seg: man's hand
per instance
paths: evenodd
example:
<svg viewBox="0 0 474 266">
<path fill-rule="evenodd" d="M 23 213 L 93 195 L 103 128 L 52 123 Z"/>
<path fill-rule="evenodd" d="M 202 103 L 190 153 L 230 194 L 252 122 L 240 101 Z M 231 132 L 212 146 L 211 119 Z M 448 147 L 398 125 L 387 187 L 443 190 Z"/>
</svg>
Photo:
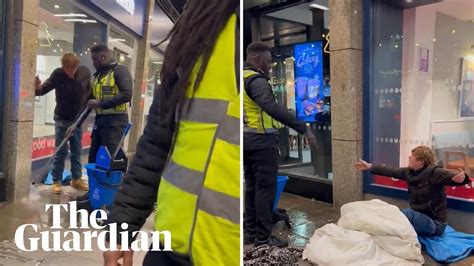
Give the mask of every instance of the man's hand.
<svg viewBox="0 0 474 266">
<path fill-rule="evenodd" d="M 72 133 L 71 136 L 73 135 L 73 131 L 76 129 L 72 127 L 72 126 L 68 128 L 66 132 L 66 136 L 70 134 L 71 133 Z"/>
<path fill-rule="evenodd" d="M 87 103 L 87 106 L 92 109 L 99 108 L 100 106 L 100 102 L 94 99 L 90 99 Z"/>
<path fill-rule="evenodd" d="M 372 164 L 371 163 L 367 163 L 367 162 L 361 159 L 359 159 L 359 161 L 354 164 L 355 168 L 358 170 L 363 171 L 370 170 L 372 168 Z"/>
<path fill-rule="evenodd" d="M 41 83 L 42 83 L 38 76 L 36 76 L 35 79 L 35 91 L 39 90 L 41 87 Z"/>
<path fill-rule="evenodd" d="M 456 182 L 457 183 L 463 183 L 465 178 L 465 174 L 466 175 L 463 169 L 460 168 L 459 170 L 460 172 L 454 176 L 452 177 L 452 181 Z"/>
<path fill-rule="evenodd" d="M 318 148 L 318 144 L 316 138 L 316 137 L 313 132 L 310 126 L 307 126 L 307 127 L 306 131 L 305 136 L 308 140 L 312 148 L 314 149 Z"/>
<path fill-rule="evenodd" d="M 119 251 L 107 251 L 103 253 L 104 262 L 104 266 L 121 266 L 119 265 L 126 266 L 132 266 L 133 258 L 133 251 L 123 251 L 117 250 Z M 119 264 L 118 260 L 122 259 L 123 264 Z"/>
</svg>

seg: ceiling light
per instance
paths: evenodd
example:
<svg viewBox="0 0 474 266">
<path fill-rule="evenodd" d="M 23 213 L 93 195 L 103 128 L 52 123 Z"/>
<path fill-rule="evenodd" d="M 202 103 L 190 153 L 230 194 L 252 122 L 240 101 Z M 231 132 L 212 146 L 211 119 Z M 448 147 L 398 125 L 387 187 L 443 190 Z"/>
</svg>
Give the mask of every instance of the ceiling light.
<svg viewBox="0 0 474 266">
<path fill-rule="evenodd" d="M 453 34 L 457 33 L 456 32 L 453 28 L 452 33 Z"/>
<path fill-rule="evenodd" d="M 152 64 L 162 64 L 164 63 L 159 61 L 156 61 L 152 62 Z"/>
<path fill-rule="evenodd" d="M 127 40 L 120 38 L 109 38 L 109 41 L 112 42 L 124 42 Z"/>
<path fill-rule="evenodd" d="M 97 21 L 96 20 L 86 19 L 66 19 L 63 21 L 71 22 L 75 22 L 90 23 L 97 23 Z"/>
<path fill-rule="evenodd" d="M 329 10 L 329 8 L 318 4 L 312 3 L 314 4 L 310 4 L 310 7 L 323 10 Z"/>
<path fill-rule="evenodd" d="M 67 14 L 54 14 L 54 16 L 59 17 L 86 17 L 88 16 L 84 14 L 74 13 L 71 13 Z"/>
<path fill-rule="evenodd" d="M 406 3 L 412 3 L 414 1 L 412 0 L 406 0 Z"/>
<path fill-rule="evenodd" d="M 59 5 L 55 4 L 54 7 L 55 9 L 59 9 L 61 7 Z"/>
</svg>

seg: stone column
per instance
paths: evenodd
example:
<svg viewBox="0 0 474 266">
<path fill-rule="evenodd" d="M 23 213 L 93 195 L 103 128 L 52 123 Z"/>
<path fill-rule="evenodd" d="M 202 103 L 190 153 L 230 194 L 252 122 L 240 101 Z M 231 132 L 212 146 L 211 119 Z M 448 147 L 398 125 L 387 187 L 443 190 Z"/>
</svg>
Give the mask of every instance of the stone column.
<svg viewBox="0 0 474 266">
<path fill-rule="evenodd" d="M 331 100 L 332 108 L 332 143 L 333 165 L 333 196 L 334 204 L 337 208 L 348 202 L 363 199 L 363 182 L 361 173 L 355 170 L 352 164 L 362 157 L 362 39 L 363 32 L 362 19 L 362 0 L 329 0 L 330 21 L 329 19 L 330 37 L 331 63 L 330 67 L 332 94 Z"/>
<path fill-rule="evenodd" d="M 145 23 L 143 37 L 138 40 L 138 47 L 137 52 L 134 56 L 136 57 L 135 78 L 133 92 L 131 116 L 130 120 L 133 125 L 130 132 L 127 153 L 133 155 L 136 151 L 136 145 L 142 133 L 142 129 L 144 112 L 144 101 L 147 88 L 148 68 L 148 63 L 150 44 L 151 32 L 153 28 L 152 22 L 155 0 L 148 0 L 145 16 Z"/>
<path fill-rule="evenodd" d="M 17 201 L 28 196 L 31 182 L 31 149 L 33 132 L 34 102 L 34 85 L 36 70 L 36 59 L 37 51 L 39 0 L 16 0 L 14 1 L 9 1 L 9 8 L 7 12 L 7 22 L 8 26 L 7 43 L 7 76 L 7 108 L 5 125 L 7 127 L 5 136 L 8 154 L 6 162 L 7 201 L 12 202 Z"/>
</svg>

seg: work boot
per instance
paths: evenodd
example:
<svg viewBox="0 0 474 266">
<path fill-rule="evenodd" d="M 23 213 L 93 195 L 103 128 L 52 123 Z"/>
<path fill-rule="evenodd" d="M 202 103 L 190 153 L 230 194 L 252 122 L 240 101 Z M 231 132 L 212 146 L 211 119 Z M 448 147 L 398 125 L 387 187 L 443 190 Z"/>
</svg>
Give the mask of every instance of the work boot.
<svg viewBox="0 0 474 266">
<path fill-rule="evenodd" d="M 249 245 L 254 244 L 255 239 L 255 235 L 249 235 L 244 233 L 244 245 Z"/>
<path fill-rule="evenodd" d="M 54 182 L 52 186 L 52 193 L 55 194 L 61 194 L 62 192 L 62 187 L 60 182 Z"/>
<path fill-rule="evenodd" d="M 72 179 L 70 183 L 71 186 L 79 190 L 86 191 L 90 190 L 89 189 L 88 184 L 83 180 L 79 178 L 75 179 Z"/>
<path fill-rule="evenodd" d="M 276 237 L 272 236 L 270 236 L 270 237 L 267 241 L 261 242 L 257 240 L 255 242 L 255 247 L 256 247 L 267 244 L 267 245 L 274 246 L 280 248 L 287 247 L 288 245 L 288 241 L 280 239 Z"/>
</svg>

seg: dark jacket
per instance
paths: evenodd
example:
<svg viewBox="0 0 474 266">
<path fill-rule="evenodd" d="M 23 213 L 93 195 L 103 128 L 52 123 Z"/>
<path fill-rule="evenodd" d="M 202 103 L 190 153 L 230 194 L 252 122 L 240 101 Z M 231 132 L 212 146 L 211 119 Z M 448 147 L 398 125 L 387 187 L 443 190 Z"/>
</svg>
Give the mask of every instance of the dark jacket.
<svg viewBox="0 0 474 266">
<path fill-rule="evenodd" d="M 115 81 L 119 89 L 119 93 L 114 97 L 104 100 L 100 102 L 100 107 L 104 109 L 109 109 L 121 104 L 130 102 L 132 98 L 133 88 L 133 81 L 130 73 L 128 68 L 115 62 L 107 66 L 101 68 L 94 74 L 94 78 L 100 78 L 107 74 L 109 70 L 114 69 L 114 75 Z M 97 114 L 96 117 L 95 124 L 102 126 L 124 126 L 128 124 L 128 114 Z"/>
<path fill-rule="evenodd" d="M 295 115 L 291 114 L 283 105 L 278 104 L 272 90 L 271 86 L 268 82 L 268 78 L 256 68 L 246 62 L 244 69 L 249 69 L 260 73 L 260 75 L 250 77 L 244 84 L 247 95 L 269 115 L 275 119 L 302 134 L 306 132 L 306 126 L 305 122 L 297 120 Z M 259 134 L 246 132 L 244 135 L 244 150 L 250 150 L 272 148 L 278 149 L 278 138 L 277 134 Z"/>
<path fill-rule="evenodd" d="M 138 142 L 135 156 L 132 161 L 124 178 L 122 185 L 118 191 L 111 209 L 108 221 L 110 223 L 120 223 L 124 222 L 128 223 L 129 240 L 132 240 L 131 232 L 139 230 L 145 222 L 148 216 L 152 213 L 154 204 L 157 199 L 157 194 L 162 173 L 172 146 L 172 142 L 176 129 L 175 114 L 176 108 L 162 111 L 171 114 L 161 116 L 160 97 L 160 90 L 158 87 L 155 92 L 152 104 L 149 111 L 149 116 L 143 133 Z M 236 47 L 240 46 L 239 31 L 239 23 L 237 23 L 236 40 Z M 236 64 L 236 74 L 239 74 L 240 69 L 237 61 Z M 238 59 L 239 49 L 235 49 L 236 54 L 235 58 Z M 239 75 L 235 76 L 237 85 Z M 160 119 L 166 116 L 169 120 Z M 121 241 L 120 235 L 118 235 L 118 241 Z M 119 226 L 119 231 L 122 231 Z"/>
<path fill-rule="evenodd" d="M 452 177 L 456 174 L 454 173 L 433 165 L 429 166 L 417 171 L 412 170 L 408 168 L 395 168 L 379 165 L 373 165 L 371 170 L 372 174 L 381 175 L 400 179 L 406 181 L 408 186 L 409 200 L 410 207 L 414 210 L 425 214 L 435 220 L 445 223 L 447 222 L 447 198 L 444 186 L 461 186 L 467 184 L 469 181 L 467 174 L 463 183 L 459 183 L 452 181 Z"/>
<path fill-rule="evenodd" d="M 56 105 L 54 113 L 54 119 L 57 121 L 71 122 L 75 120 L 86 106 L 87 100 L 91 92 L 91 72 L 84 66 L 79 66 L 75 75 L 74 79 L 70 79 L 66 74 L 62 68 L 55 69 L 50 76 L 41 86 L 39 90 L 36 90 L 35 95 L 40 96 L 44 95 L 54 89 L 56 94 Z"/>
</svg>

